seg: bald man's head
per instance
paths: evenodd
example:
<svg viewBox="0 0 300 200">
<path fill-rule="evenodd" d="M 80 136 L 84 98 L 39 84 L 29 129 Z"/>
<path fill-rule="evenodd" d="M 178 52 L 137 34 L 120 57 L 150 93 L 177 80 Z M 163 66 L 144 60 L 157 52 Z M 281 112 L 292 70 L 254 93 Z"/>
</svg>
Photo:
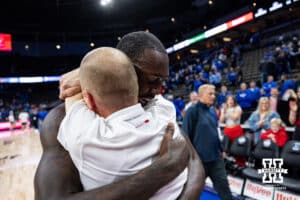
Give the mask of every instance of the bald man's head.
<svg viewBox="0 0 300 200">
<path fill-rule="evenodd" d="M 91 51 L 83 57 L 80 67 L 80 78 L 81 86 L 83 91 L 87 91 L 97 99 L 100 98 L 105 102 L 110 104 L 106 106 L 115 106 L 114 104 L 120 104 L 116 106 L 119 106 L 124 105 L 127 98 L 133 99 L 131 98 L 133 97 L 137 99 L 138 93 L 138 85 L 136 73 L 132 64 L 129 58 L 122 52 L 114 48 L 106 47 L 102 47 Z"/>
</svg>

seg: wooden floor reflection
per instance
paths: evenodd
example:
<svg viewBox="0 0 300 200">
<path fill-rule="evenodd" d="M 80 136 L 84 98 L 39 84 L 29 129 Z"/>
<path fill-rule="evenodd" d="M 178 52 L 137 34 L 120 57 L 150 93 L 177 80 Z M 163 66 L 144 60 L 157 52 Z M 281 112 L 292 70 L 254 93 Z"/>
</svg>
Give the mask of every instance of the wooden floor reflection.
<svg viewBox="0 0 300 200">
<path fill-rule="evenodd" d="M 0 139 L 0 200 L 33 200 L 34 198 L 33 180 L 37 165 L 40 159 L 42 151 L 40 141 L 39 134 L 34 130 L 30 129 L 23 134 L 18 133 L 9 137 L 3 138 Z"/>
</svg>

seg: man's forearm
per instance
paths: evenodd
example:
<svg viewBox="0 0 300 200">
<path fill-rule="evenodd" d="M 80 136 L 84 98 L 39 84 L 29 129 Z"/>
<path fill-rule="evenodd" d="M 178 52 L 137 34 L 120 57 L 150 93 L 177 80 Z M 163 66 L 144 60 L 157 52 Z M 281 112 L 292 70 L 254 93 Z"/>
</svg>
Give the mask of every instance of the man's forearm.
<svg viewBox="0 0 300 200">
<path fill-rule="evenodd" d="M 168 143 L 166 151 L 162 156 L 151 165 L 138 173 L 118 182 L 99 188 L 87 191 L 83 191 L 78 171 L 74 165 L 69 154 L 59 143 L 56 139 L 60 123 L 64 116 L 64 105 L 59 105 L 50 112 L 45 119 L 41 131 L 41 141 L 43 148 L 43 154 L 36 173 L 34 185 L 35 187 L 35 200 L 83 200 L 87 199 L 100 200 L 114 200 L 139 199 L 137 200 L 148 199 L 154 195 L 157 191 L 176 177 L 182 172 L 187 165 L 189 157 L 189 154 L 185 143 L 181 141 L 173 140 Z"/>
<path fill-rule="evenodd" d="M 35 181 L 36 200 L 40 199 L 43 200 L 51 199 L 56 200 L 83 200 L 87 199 L 102 200 L 112 200 L 121 199 L 125 200 L 140 199 L 138 200 L 148 199 L 152 196 L 162 187 L 167 184 L 177 176 L 183 169 L 185 165 L 178 166 L 174 160 L 163 156 L 152 164 L 151 166 L 138 173 L 118 182 L 95 189 L 87 191 L 84 191 L 80 183 L 79 175 L 75 167 L 71 162 L 67 152 L 47 152 L 44 154 L 37 171 L 36 182 Z M 56 154 L 60 153 L 60 157 Z"/>
<path fill-rule="evenodd" d="M 205 184 L 205 173 L 202 162 L 199 157 L 198 154 L 191 143 L 189 139 L 184 133 L 185 132 L 181 131 L 181 134 L 185 137 L 189 151 L 190 158 L 188 166 L 188 178 L 183 191 L 179 199 L 182 200 L 198 200 L 203 189 Z"/>
<path fill-rule="evenodd" d="M 145 169 L 137 174 L 115 183 L 108 185 L 104 186 L 100 188 L 75 194 L 70 195 L 64 200 L 83 200 L 87 199 L 104 200 L 115 200 L 119 199 L 126 200 L 147 200 L 152 196 L 161 188 L 166 185 L 177 176 L 183 170 L 179 168 L 178 169 L 168 168 L 161 169 L 162 164 L 163 166 L 164 159 L 161 159 L 152 164 L 151 167 Z"/>
</svg>

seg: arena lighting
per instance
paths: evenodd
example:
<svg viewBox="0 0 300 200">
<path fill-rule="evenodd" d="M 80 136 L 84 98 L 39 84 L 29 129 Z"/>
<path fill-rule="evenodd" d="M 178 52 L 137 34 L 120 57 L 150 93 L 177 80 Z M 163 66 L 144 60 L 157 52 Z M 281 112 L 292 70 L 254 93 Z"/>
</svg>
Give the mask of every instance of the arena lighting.
<svg viewBox="0 0 300 200">
<path fill-rule="evenodd" d="M 256 19 L 257 18 L 261 16 L 266 15 L 268 11 L 265 9 L 261 8 L 260 7 L 254 15 Z"/>
<path fill-rule="evenodd" d="M 170 47 L 166 49 L 167 53 L 170 54 L 170 53 L 174 52 L 174 48 L 172 47 Z"/>
<path fill-rule="evenodd" d="M 121 39 L 120 35 L 117 39 L 118 39 L 119 42 Z"/>
<path fill-rule="evenodd" d="M 204 25 L 203 28 L 205 31 L 207 28 L 207 26 Z"/>
<path fill-rule="evenodd" d="M 287 0 L 286 3 L 286 5 L 289 5 L 293 2 L 291 0 Z"/>
<path fill-rule="evenodd" d="M 110 0 L 100 0 L 100 2 L 101 6 L 105 6 L 109 5 L 112 1 Z"/>
<path fill-rule="evenodd" d="M 240 25 L 249 21 L 253 20 L 253 12 L 249 12 L 239 17 L 220 25 L 208 30 L 193 37 L 185 40 L 176 44 L 171 47 L 167 48 L 167 53 L 171 53 L 177 51 L 186 47 L 194 43 L 208 38 L 218 34 L 225 31 L 229 30 L 229 29 Z"/>
<path fill-rule="evenodd" d="M 90 47 L 94 47 L 95 45 L 92 41 L 90 44 Z"/>
<path fill-rule="evenodd" d="M 253 7 L 256 7 L 256 2 L 253 2 L 252 6 L 253 4 Z"/>
<path fill-rule="evenodd" d="M 229 37 L 223 37 L 223 41 L 226 42 L 230 42 L 232 39 Z"/>
<path fill-rule="evenodd" d="M 226 23 L 228 28 L 229 29 L 230 29 L 236 26 L 240 25 L 249 21 L 253 20 L 253 12 L 248 12 L 250 13 L 247 13 L 243 15 L 240 17 L 234 19 Z"/>
<path fill-rule="evenodd" d="M 56 50 L 57 48 L 58 50 L 62 48 L 61 47 L 58 43 L 56 46 Z"/>
<path fill-rule="evenodd" d="M 210 29 L 203 34 L 205 34 L 205 38 L 208 38 L 217 34 L 223 32 L 227 30 L 227 24 L 225 23 L 223 24 L 222 24 L 218 26 L 211 29 Z"/>
<path fill-rule="evenodd" d="M 210 0 L 208 1 L 209 5 L 212 5 L 214 3 L 212 2 L 214 1 Z"/>
<path fill-rule="evenodd" d="M 12 39 L 11 34 L 1 33 L 0 34 L 0 51 L 8 51 L 8 52 L 12 51 Z"/>
<path fill-rule="evenodd" d="M 19 83 L 34 83 L 51 82 L 56 82 L 60 80 L 61 76 L 38 76 L 34 77 L 12 77 L 0 78 L 0 83 L 6 83 L 10 84 Z"/>
<path fill-rule="evenodd" d="M 202 40 L 206 38 L 204 33 L 200 33 L 202 34 L 199 34 L 195 36 L 190 39 L 191 44 Z"/>
<path fill-rule="evenodd" d="M 199 50 L 195 49 L 190 49 L 190 53 L 192 54 L 196 54 L 199 53 Z"/>
<path fill-rule="evenodd" d="M 279 9 L 283 7 L 283 3 L 280 3 L 276 1 L 274 2 L 273 2 L 271 7 L 269 9 L 270 12 L 272 12 Z"/>
<path fill-rule="evenodd" d="M 175 18 L 173 17 L 172 16 L 171 20 L 174 24 L 175 21 Z"/>
<path fill-rule="evenodd" d="M 27 50 L 29 49 L 29 45 L 27 44 L 23 47 Z"/>
<path fill-rule="evenodd" d="M 179 43 L 174 45 L 173 47 L 174 51 L 176 51 L 180 49 L 184 48 L 190 45 L 191 44 L 190 40 L 187 40 L 183 41 Z"/>
<path fill-rule="evenodd" d="M 43 82 L 43 78 L 41 77 L 20 77 L 19 79 L 19 83 L 39 83 Z"/>
</svg>

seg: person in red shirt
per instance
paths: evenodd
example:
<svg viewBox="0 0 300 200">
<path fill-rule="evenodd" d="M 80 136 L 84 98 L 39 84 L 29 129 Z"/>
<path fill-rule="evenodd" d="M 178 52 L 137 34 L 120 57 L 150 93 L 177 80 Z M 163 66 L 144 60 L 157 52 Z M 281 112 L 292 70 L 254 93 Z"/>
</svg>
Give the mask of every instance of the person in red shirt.
<svg viewBox="0 0 300 200">
<path fill-rule="evenodd" d="M 265 132 L 261 134 L 260 138 L 263 140 L 264 139 L 270 139 L 280 147 L 283 147 L 287 141 L 288 139 L 288 137 L 286 133 L 285 129 L 282 125 L 282 123 L 281 119 L 277 118 L 273 118 L 270 122 L 271 126 L 270 129 Z"/>
</svg>

